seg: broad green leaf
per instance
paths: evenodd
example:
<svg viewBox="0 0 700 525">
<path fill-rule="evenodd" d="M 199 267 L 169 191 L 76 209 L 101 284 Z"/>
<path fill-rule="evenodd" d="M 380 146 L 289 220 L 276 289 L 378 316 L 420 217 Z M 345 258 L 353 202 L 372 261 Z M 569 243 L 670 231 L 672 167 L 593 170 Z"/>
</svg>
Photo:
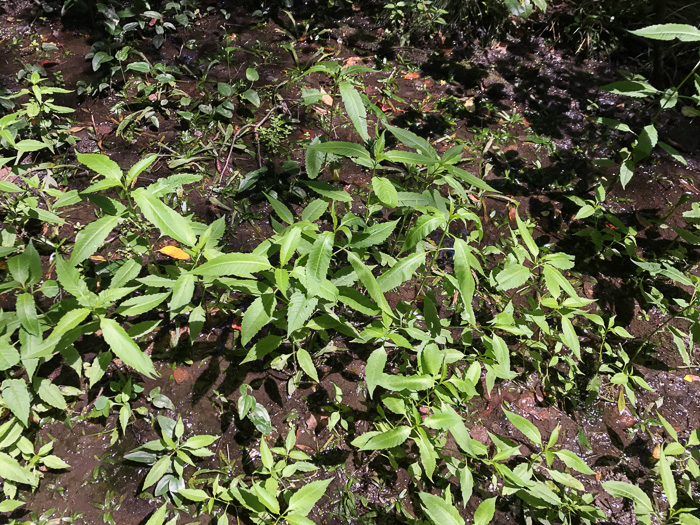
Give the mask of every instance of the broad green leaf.
<svg viewBox="0 0 700 525">
<path fill-rule="evenodd" d="M 10 344 L 9 335 L 5 337 L 0 337 L 0 371 L 4 370 L 8 370 L 17 365 L 20 361 L 20 356 L 18 351 Z"/>
<path fill-rule="evenodd" d="M 397 190 L 389 179 L 382 177 L 372 177 L 372 187 L 377 197 L 386 207 L 391 208 L 399 207 Z"/>
<path fill-rule="evenodd" d="M 347 192 L 345 190 L 339 189 L 326 182 L 318 181 L 305 181 L 304 183 L 317 193 L 332 200 L 343 202 L 352 202 L 352 196 Z"/>
<path fill-rule="evenodd" d="M 325 493 L 329 484 L 334 480 L 332 478 L 325 480 L 318 480 L 304 485 L 291 496 L 287 512 L 306 516 L 318 501 Z"/>
<path fill-rule="evenodd" d="M 304 326 L 313 313 L 318 303 L 318 298 L 307 298 L 303 292 L 296 290 L 289 299 L 288 312 L 288 322 L 287 331 L 288 339 L 297 330 Z"/>
<path fill-rule="evenodd" d="M 131 186 L 140 174 L 151 166 L 156 159 L 158 158 L 158 154 L 154 153 L 146 156 L 141 159 L 134 164 L 129 170 L 126 177 L 126 186 Z"/>
<path fill-rule="evenodd" d="M 78 153 L 77 156 L 78 161 L 94 171 L 108 179 L 116 181 L 121 181 L 123 176 L 123 172 L 116 162 L 112 161 L 108 156 L 100 154 L 84 154 Z"/>
<path fill-rule="evenodd" d="M 143 268 L 142 264 L 133 258 L 127 260 L 112 277 L 110 284 L 110 288 L 119 288 L 124 286 L 137 277 Z"/>
<path fill-rule="evenodd" d="M 387 129 L 403 144 L 408 147 L 418 150 L 425 155 L 438 159 L 438 154 L 428 141 L 425 139 L 408 130 L 388 125 L 387 124 Z"/>
<path fill-rule="evenodd" d="M 194 247 L 197 239 L 188 220 L 174 210 L 165 205 L 161 200 L 146 190 L 140 188 L 132 192 L 132 197 L 138 206 L 141 212 L 147 220 L 153 224 L 162 234 L 170 237 L 190 247 Z"/>
<path fill-rule="evenodd" d="M 308 258 L 308 263 L 306 267 L 306 287 L 309 295 L 314 296 L 318 295 L 321 285 L 326 279 L 332 255 L 333 246 L 335 237 L 333 232 L 327 231 L 320 234 L 314 243 Z"/>
<path fill-rule="evenodd" d="M 463 169 L 459 168 L 455 166 L 447 166 L 448 173 L 454 176 L 459 178 L 463 181 L 472 186 L 485 191 L 490 191 L 496 193 L 500 193 L 483 180 L 472 174 Z"/>
<path fill-rule="evenodd" d="M 309 221 L 313 222 L 321 218 L 328 208 L 328 202 L 322 199 L 314 199 L 306 206 L 302 212 L 301 216 L 302 220 Z"/>
<path fill-rule="evenodd" d="M 273 209 L 281 219 L 285 222 L 290 225 L 294 222 L 294 218 L 292 213 L 287 206 L 278 200 L 266 193 L 265 192 L 265 196 L 269 202 Z"/>
<path fill-rule="evenodd" d="M 42 457 L 42 463 L 47 467 L 53 469 L 65 469 L 70 468 L 70 465 L 56 455 L 50 455 Z"/>
<path fill-rule="evenodd" d="M 366 315 L 373 316 L 379 315 L 381 312 L 374 302 L 372 302 L 371 299 L 357 290 L 343 286 L 339 286 L 338 289 L 338 300 L 353 309 Z"/>
<path fill-rule="evenodd" d="M 299 246 L 301 241 L 301 228 L 293 226 L 286 230 L 279 242 L 280 248 L 280 266 L 285 266 Z"/>
<path fill-rule="evenodd" d="M 651 39 L 668 41 L 669 40 L 678 39 L 681 41 L 693 42 L 700 41 L 700 29 L 692 25 L 686 24 L 678 24 L 670 23 L 668 24 L 660 24 L 648 26 L 637 30 L 629 31 L 635 35 Z"/>
<path fill-rule="evenodd" d="M 595 475 L 595 472 L 577 455 L 573 452 L 568 450 L 560 450 L 553 453 L 568 467 L 582 474 L 589 475 Z"/>
<path fill-rule="evenodd" d="M 172 292 L 162 292 L 133 297 L 121 303 L 115 312 L 124 316 L 133 316 L 140 315 L 144 313 L 154 311 L 158 305 L 165 301 Z"/>
<path fill-rule="evenodd" d="M 387 292 L 401 285 L 405 282 L 415 277 L 415 272 L 425 261 L 425 253 L 421 252 L 408 255 L 408 256 L 401 259 L 391 268 L 377 278 L 377 282 L 382 292 Z"/>
<path fill-rule="evenodd" d="M 460 470 L 460 488 L 462 496 L 463 504 L 465 507 L 471 497 L 473 492 L 474 482 L 473 476 L 468 464 L 465 464 Z"/>
<path fill-rule="evenodd" d="M 371 157 L 368 151 L 362 146 L 356 143 L 340 141 L 332 141 L 334 142 L 329 142 L 314 144 L 310 144 L 307 149 L 313 151 L 315 151 L 353 158 L 365 159 L 366 160 L 371 161 Z"/>
<path fill-rule="evenodd" d="M 192 501 L 198 502 L 208 500 L 209 496 L 204 490 L 200 489 L 178 489 L 178 494 Z"/>
<path fill-rule="evenodd" d="M 383 371 L 387 361 L 387 356 L 385 348 L 381 347 L 374 350 L 367 360 L 365 368 L 365 381 L 370 398 L 371 398 L 376 387 L 379 383 L 383 375 Z"/>
<path fill-rule="evenodd" d="M 12 482 L 34 486 L 36 486 L 37 482 L 36 478 L 25 468 L 20 465 L 18 461 L 7 454 L 3 452 L 0 452 L 0 471 L 3 478 Z"/>
<path fill-rule="evenodd" d="M 243 316 L 241 327 L 241 342 L 244 346 L 271 320 L 276 304 L 276 300 L 274 294 L 266 293 L 255 299 L 247 309 Z"/>
<path fill-rule="evenodd" d="M 269 510 L 276 515 L 280 513 L 280 507 L 276 495 L 272 494 L 266 490 L 263 484 L 259 483 L 253 484 L 253 489 L 259 501 Z"/>
<path fill-rule="evenodd" d="M 504 413 L 511 423 L 533 443 L 541 447 L 542 447 L 542 439 L 539 431 L 534 424 L 522 416 L 509 411 L 503 408 Z"/>
<path fill-rule="evenodd" d="M 456 279 L 459 286 L 459 290 L 470 324 L 475 324 L 475 315 L 473 309 L 472 303 L 475 290 L 475 282 L 469 262 L 470 247 L 464 240 L 457 238 L 454 242 L 454 270 Z"/>
<path fill-rule="evenodd" d="M 170 302 L 169 308 L 171 312 L 178 312 L 188 305 L 189 305 L 194 293 L 196 278 L 193 274 L 187 273 L 183 273 L 177 280 L 174 285 Z"/>
<path fill-rule="evenodd" d="M 9 513 L 24 505 L 26 502 L 8 499 L 0 502 L 0 513 Z"/>
<path fill-rule="evenodd" d="M 145 490 L 151 486 L 156 483 L 165 475 L 169 468 L 171 463 L 171 456 L 169 455 L 161 458 L 157 461 L 149 471 L 144 481 L 142 489 Z"/>
<path fill-rule="evenodd" d="M 548 469 L 549 474 L 555 482 L 560 485 L 572 488 L 579 491 L 584 491 L 585 489 L 582 483 L 571 475 L 567 473 L 552 469 Z"/>
<path fill-rule="evenodd" d="M 357 447 L 362 451 L 367 450 L 383 450 L 392 448 L 403 444 L 409 436 L 411 432 L 411 428 L 407 426 L 399 426 L 395 428 L 384 432 L 375 431 L 366 433 L 353 440 L 351 445 Z"/>
<path fill-rule="evenodd" d="M 297 359 L 303 371 L 313 380 L 318 383 L 318 373 L 316 370 L 313 359 L 311 359 L 311 355 L 307 351 L 301 348 L 297 352 Z"/>
<path fill-rule="evenodd" d="M 379 285 L 371 272 L 357 256 L 352 252 L 348 252 L 348 258 L 360 281 L 366 288 L 370 296 L 384 313 L 393 318 L 393 313 Z"/>
<path fill-rule="evenodd" d="M 637 162 L 649 156 L 656 145 L 658 141 L 658 133 L 653 124 L 649 124 L 643 128 L 639 135 L 634 148 L 634 161 Z"/>
<path fill-rule="evenodd" d="M 427 214 L 425 215 L 421 215 L 417 220 L 415 225 L 411 228 L 407 234 L 401 251 L 409 250 L 416 246 L 424 238 L 437 229 L 445 227 L 446 221 L 443 215 L 431 215 Z"/>
<path fill-rule="evenodd" d="M 420 492 L 419 496 L 425 513 L 434 525 L 465 525 L 464 519 L 460 515 L 457 509 L 440 497 L 429 493 Z"/>
<path fill-rule="evenodd" d="M 17 296 L 16 303 L 16 313 L 22 327 L 28 333 L 37 337 L 41 337 L 43 332 L 40 326 L 35 304 L 34 297 L 28 293 L 22 293 Z"/>
<path fill-rule="evenodd" d="M 127 365 L 144 375 L 150 378 L 156 377 L 156 373 L 150 357 L 138 347 L 125 331 L 115 320 L 103 317 L 100 321 L 100 327 L 103 333 L 103 337 L 113 352 L 118 357 Z"/>
<path fill-rule="evenodd" d="M 326 153 L 308 148 L 305 148 L 305 169 L 309 179 L 316 179 L 323 165 L 323 163 Z M 317 137 L 312 140 L 311 144 L 319 144 L 321 140 Z"/>
<path fill-rule="evenodd" d="M 349 246 L 355 249 L 361 249 L 380 244 L 384 242 L 393 232 L 398 221 L 397 219 L 393 221 L 377 223 L 367 228 L 363 231 L 353 235 L 352 240 Z"/>
<path fill-rule="evenodd" d="M 608 91 L 615 94 L 628 96 L 638 98 L 643 98 L 657 94 L 659 91 L 655 88 L 646 82 L 638 81 L 624 80 L 605 85 L 601 89 Z"/>
<path fill-rule="evenodd" d="M 145 525 L 163 525 L 166 516 L 167 510 L 167 503 L 165 503 L 160 507 L 159 507 L 157 511 L 153 513 Z"/>
<path fill-rule="evenodd" d="M 285 518 L 290 525 L 317 525 L 307 517 L 301 515 L 292 513 L 285 514 Z"/>
<path fill-rule="evenodd" d="M 486 525 L 490 524 L 494 516 L 495 512 L 496 497 L 492 497 L 484 500 L 480 503 L 474 515 L 474 525 Z"/>
<path fill-rule="evenodd" d="M 194 270 L 195 274 L 214 277 L 228 275 L 235 275 L 239 277 L 250 277 L 252 273 L 270 269 L 272 267 L 267 258 L 263 256 L 244 253 L 232 253 L 219 256 L 201 265 Z"/>
<path fill-rule="evenodd" d="M 410 391 L 420 391 L 429 389 L 434 386 L 435 380 L 432 376 L 426 375 L 419 375 L 405 376 L 384 374 L 379 384 L 386 389 L 398 392 L 405 390 Z"/>
<path fill-rule="evenodd" d="M 543 264 L 542 269 L 546 285 L 552 296 L 557 300 L 560 295 L 560 289 L 563 288 L 570 297 L 577 297 L 576 291 L 568 280 L 563 276 L 559 270 L 548 264 Z"/>
<path fill-rule="evenodd" d="M 658 464 L 659 466 L 659 471 L 665 495 L 666 495 L 670 509 L 676 506 L 678 500 L 676 484 L 671 468 L 670 463 L 664 451 L 664 447 L 661 447 Z"/>
<path fill-rule="evenodd" d="M 70 258 L 70 263 L 75 266 L 79 264 L 95 253 L 102 245 L 117 224 L 119 219 L 118 217 L 108 215 L 92 222 L 78 234 Z"/>
<path fill-rule="evenodd" d="M 629 483 L 617 481 L 607 481 L 602 483 L 603 488 L 610 494 L 615 497 L 621 497 L 631 499 L 634 503 L 636 511 L 645 514 L 651 514 L 654 510 L 651 501 L 647 495 L 637 486 Z"/>
<path fill-rule="evenodd" d="M 339 89 L 344 106 L 348 116 L 353 124 L 353 126 L 364 142 L 370 141 L 368 132 L 366 111 L 361 97 L 353 85 L 349 82 L 344 82 L 339 83 Z"/>
<path fill-rule="evenodd" d="M 439 163 L 439 159 L 413 152 L 397 150 L 390 151 L 387 151 L 382 154 L 382 157 L 390 162 L 399 163 L 410 165 L 429 165 Z"/>
<path fill-rule="evenodd" d="M 514 261 L 508 261 L 504 269 L 496 275 L 496 280 L 498 284 L 498 289 L 504 291 L 519 287 L 529 280 L 531 273 L 530 269 Z"/>
<path fill-rule="evenodd" d="M 46 403 L 60 410 L 67 410 L 67 405 L 65 399 L 59 388 L 48 379 L 44 378 L 39 381 L 37 392 L 40 398 Z"/>
<path fill-rule="evenodd" d="M 4 403 L 24 426 L 26 428 L 28 425 L 31 401 L 29 392 L 25 381 L 21 379 L 5 379 L 2 384 L 2 396 Z M 4 476 L 4 471 L 0 470 L 2 476 Z"/>
</svg>

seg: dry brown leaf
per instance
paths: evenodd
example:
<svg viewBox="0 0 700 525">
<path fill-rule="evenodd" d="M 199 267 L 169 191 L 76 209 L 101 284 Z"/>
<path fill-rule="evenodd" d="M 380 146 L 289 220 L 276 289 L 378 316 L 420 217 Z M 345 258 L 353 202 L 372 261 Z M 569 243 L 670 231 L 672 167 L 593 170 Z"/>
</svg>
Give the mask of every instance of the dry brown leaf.
<svg viewBox="0 0 700 525">
<path fill-rule="evenodd" d="M 173 373 L 173 377 L 176 383 L 180 384 L 189 379 L 190 379 L 190 375 L 188 371 L 184 368 L 179 367 L 175 369 Z"/>
<path fill-rule="evenodd" d="M 309 414 L 305 422 L 308 430 L 311 432 L 315 432 L 318 423 L 316 417 L 312 414 L 314 413 L 309 413 Z"/>
<path fill-rule="evenodd" d="M 105 262 L 108 260 L 104 257 L 99 255 L 92 255 L 94 256 L 90 256 L 89 259 L 90 260 L 94 262 Z"/>
<path fill-rule="evenodd" d="M 509 210 L 509 217 L 510 221 L 516 221 L 517 211 L 515 207 L 511 207 Z"/>
<path fill-rule="evenodd" d="M 660 443 L 656 443 L 652 454 L 653 458 L 658 460 L 660 457 L 661 446 Z"/>
<path fill-rule="evenodd" d="M 347 58 L 343 67 L 345 68 L 356 65 L 363 65 L 363 61 L 362 58 L 355 56 L 356 57 L 351 57 Z"/>
<path fill-rule="evenodd" d="M 172 258 L 182 260 L 189 260 L 190 256 L 180 248 L 175 246 L 165 246 L 158 250 L 161 253 Z"/>
<path fill-rule="evenodd" d="M 688 382 L 699 381 L 700 381 L 700 376 L 689 374 L 685 376 L 684 375 L 684 380 Z"/>
<path fill-rule="evenodd" d="M 411 80 L 416 79 L 420 77 L 420 74 L 417 72 L 410 72 L 405 75 L 404 78 L 405 79 Z"/>
</svg>

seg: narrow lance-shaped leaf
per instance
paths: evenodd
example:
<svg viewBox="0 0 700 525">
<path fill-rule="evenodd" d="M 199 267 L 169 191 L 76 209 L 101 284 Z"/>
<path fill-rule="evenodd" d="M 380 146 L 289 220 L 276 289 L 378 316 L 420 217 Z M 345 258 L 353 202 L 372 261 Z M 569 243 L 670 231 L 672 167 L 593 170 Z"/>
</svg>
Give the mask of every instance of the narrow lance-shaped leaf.
<svg viewBox="0 0 700 525">
<path fill-rule="evenodd" d="M 401 259 L 390 269 L 377 278 L 377 282 L 382 292 L 387 292 L 399 286 L 415 276 L 415 272 L 425 261 L 425 253 L 422 252 L 409 255 Z"/>
<path fill-rule="evenodd" d="M 149 356 L 139 348 L 126 332 L 115 320 L 107 318 L 101 318 L 100 325 L 104 338 L 114 353 L 127 365 L 144 375 L 151 378 L 157 376 L 152 362 Z"/>
<path fill-rule="evenodd" d="M 118 222 L 119 218 L 115 216 L 105 216 L 91 223 L 77 235 L 75 243 L 70 259 L 70 263 L 75 266 L 79 264 L 95 253 L 102 245 Z"/>
<path fill-rule="evenodd" d="M 372 187 L 377 197 L 386 207 L 391 208 L 398 207 L 399 204 L 397 191 L 389 179 L 382 177 L 372 177 Z"/>
<path fill-rule="evenodd" d="M 475 322 L 475 315 L 473 309 L 472 303 L 475 290 L 475 283 L 469 262 L 469 254 L 470 250 L 469 246 L 464 240 L 457 238 L 454 243 L 454 270 L 456 279 L 459 286 L 459 290 L 466 312 L 469 323 L 473 325 Z"/>
<path fill-rule="evenodd" d="M 341 82 L 339 85 L 340 94 L 347 113 L 357 132 L 365 143 L 370 139 L 368 132 L 366 111 L 361 97 L 353 85 L 348 82 Z"/>
<path fill-rule="evenodd" d="M 421 492 L 419 495 L 424 511 L 434 525 L 464 525 L 464 520 L 460 515 L 456 508 L 438 496 L 432 494 Z"/>
<path fill-rule="evenodd" d="M 393 313 L 379 285 L 369 269 L 364 264 L 354 253 L 350 252 L 348 254 L 348 258 L 360 281 L 366 288 L 370 296 L 377 304 L 382 311 L 389 316 L 393 318 Z"/>
<path fill-rule="evenodd" d="M 318 295 L 321 286 L 327 275 L 331 259 L 334 240 L 334 232 L 327 231 L 320 234 L 316 240 L 309 255 L 306 270 L 306 287 L 309 295 L 314 296 Z"/>
<path fill-rule="evenodd" d="M 306 516 L 318 501 L 325 493 L 333 478 L 325 480 L 318 480 L 304 485 L 292 495 L 289 501 L 288 512 L 291 513 Z"/>
<path fill-rule="evenodd" d="M 100 154 L 85 154 L 77 153 L 77 160 L 90 169 L 107 178 L 117 181 L 121 181 L 123 174 L 121 169 L 116 162 L 112 161 L 108 156 Z"/>
<path fill-rule="evenodd" d="M 188 220 L 174 210 L 165 205 L 161 200 L 142 188 L 140 188 L 132 192 L 132 197 L 139 207 L 141 212 L 147 220 L 153 224 L 163 234 L 191 247 L 195 246 L 196 242 L 196 237 Z"/>
</svg>

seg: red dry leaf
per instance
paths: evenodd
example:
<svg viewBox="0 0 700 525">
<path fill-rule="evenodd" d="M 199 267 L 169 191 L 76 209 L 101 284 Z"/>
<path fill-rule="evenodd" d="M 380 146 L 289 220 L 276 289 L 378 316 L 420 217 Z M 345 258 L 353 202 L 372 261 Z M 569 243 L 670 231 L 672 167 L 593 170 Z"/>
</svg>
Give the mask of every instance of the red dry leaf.
<svg viewBox="0 0 700 525">
<path fill-rule="evenodd" d="M 190 379 L 190 375 L 189 373 L 185 368 L 179 367 L 174 370 L 173 375 L 174 379 L 177 384 L 180 384 L 189 379 Z"/>
<path fill-rule="evenodd" d="M 420 77 L 420 74 L 417 72 L 409 72 L 411 73 L 407 73 L 404 77 L 404 79 L 408 79 L 411 80 L 416 79 Z"/>
</svg>

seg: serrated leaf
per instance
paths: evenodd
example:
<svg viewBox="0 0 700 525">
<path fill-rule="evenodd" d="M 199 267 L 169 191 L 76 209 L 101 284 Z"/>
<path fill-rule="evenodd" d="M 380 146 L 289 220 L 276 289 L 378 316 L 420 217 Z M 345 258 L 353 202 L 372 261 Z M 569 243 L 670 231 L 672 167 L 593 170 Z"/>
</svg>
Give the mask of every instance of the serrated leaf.
<svg viewBox="0 0 700 525">
<path fill-rule="evenodd" d="M 406 146 L 418 150 L 424 154 L 438 160 L 438 154 L 428 141 L 425 139 L 408 130 L 388 125 L 387 124 L 387 129 L 402 143 Z"/>
<path fill-rule="evenodd" d="M 115 320 L 107 318 L 102 318 L 100 322 L 100 327 L 103 333 L 103 337 L 115 355 L 121 359 L 124 363 L 145 376 L 152 378 L 157 375 L 150 357 L 138 347 L 125 331 Z"/>
<path fill-rule="evenodd" d="M 382 292 L 387 292 L 401 285 L 410 279 L 415 277 L 415 272 L 425 261 L 425 253 L 421 252 L 408 255 L 408 256 L 401 259 L 391 268 L 377 278 L 377 282 Z"/>
<path fill-rule="evenodd" d="M 382 177 L 372 177 L 372 187 L 377 198 L 388 208 L 393 208 L 398 207 L 399 203 L 397 190 L 389 179 Z"/>
<path fill-rule="evenodd" d="M 393 313 L 379 285 L 371 272 L 357 256 L 352 252 L 348 252 L 348 258 L 360 281 L 366 288 L 370 296 L 384 313 L 393 318 Z"/>
<path fill-rule="evenodd" d="M 109 215 L 92 222 L 77 235 L 74 247 L 70 257 L 70 263 L 75 266 L 79 264 L 95 253 L 102 245 L 119 221 L 118 217 Z"/>
<path fill-rule="evenodd" d="M 607 481 L 602 483 L 603 488 L 610 494 L 615 497 L 621 497 L 631 499 L 634 503 L 635 507 L 635 511 L 645 514 L 651 514 L 654 510 L 651 501 L 647 495 L 638 487 L 629 483 L 617 481 Z"/>
<path fill-rule="evenodd" d="M 24 426 L 26 428 L 28 425 L 30 412 L 31 400 L 27 385 L 24 380 L 18 379 L 5 379 L 2 384 L 2 396 L 4 403 Z"/>
<path fill-rule="evenodd" d="M 276 299 L 273 294 L 266 293 L 262 295 L 254 300 L 244 313 L 241 325 L 241 342 L 244 346 L 271 320 L 276 303 Z"/>
<path fill-rule="evenodd" d="M 289 501 L 288 512 L 305 516 L 307 515 L 318 501 L 325 493 L 329 484 L 332 482 L 332 478 L 325 480 L 319 480 L 306 484 L 293 494 Z"/>
<path fill-rule="evenodd" d="M 162 234 L 170 237 L 190 247 L 194 247 L 196 243 L 196 237 L 188 220 L 171 208 L 167 206 L 158 198 L 146 190 L 140 188 L 132 192 L 132 197 L 138 206 L 141 212 L 147 220 L 153 224 Z"/>
<path fill-rule="evenodd" d="M 449 504 L 443 499 L 438 496 L 420 491 L 419 495 L 422 505 L 424 511 L 434 525 L 465 525 L 464 519 L 460 515 L 458 511 L 453 505 Z"/>
<path fill-rule="evenodd" d="M 294 222 L 294 218 L 292 213 L 287 206 L 278 200 L 266 193 L 265 192 L 265 196 L 276 213 L 283 221 L 290 225 Z"/>
<path fill-rule="evenodd" d="M 577 455 L 573 452 L 568 450 L 561 450 L 553 452 L 559 459 L 563 461 L 566 466 L 582 474 L 589 475 L 595 475 L 595 472 Z"/>
<path fill-rule="evenodd" d="M 305 294 L 297 290 L 292 295 L 289 300 L 288 311 L 288 320 L 287 333 L 289 338 L 297 330 L 303 327 L 313 313 L 318 303 L 318 298 L 307 298 Z"/>
<path fill-rule="evenodd" d="M 48 379 L 41 379 L 37 391 L 40 398 L 46 403 L 60 410 L 67 410 L 67 405 L 65 399 L 60 389 Z"/>
<path fill-rule="evenodd" d="M 444 216 L 440 215 L 421 215 L 417 220 L 415 225 L 411 228 L 407 234 L 402 247 L 402 252 L 413 248 L 423 239 L 438 228 L 443 228 L 446 223 Z"/>
<path fill-rule="evenodd" d="M 700 29 L 692 25 L 686 24 L 680 24 L 671 23 L 667 24 L 662 24 L 652 25 L 636 30 L 630 32 L 638 36 L 656 40 L 662 40 L 666 41 L 676 39 L 687 42 L 700 41 Z"/>
<path fill-rule="evenodd" d="M 398 221 L 397 219 L 393 221 L 377 223 L 367 228 L 363 231 L 353 235 L 350 247 L 357 249 L 361 249 L 380 244 L 384 242 L 393 232 Z"/>
<path fill-rule="evenodd" d="M 509 261 L 503 270 L 497 274 L 496 279 L 499 290 L 505 291 L 520 287 L 529 280 L 531 273 L 530 269 L 516 262 Z"/>
<path fill-rule="evenodd" d="M 105 177 L 105 178 L 117 181 L 121 181 L 123 176 L 123 172 L 117 163 L 111 160 L 108 156 L 100 154 L 94 154 L 90 153 L 86 154 L 78 153 L 77 156 L 78 161 L 93 171 Z"/>
<path fill-rule="evenodd" d="M 327 231 L 320 234 L 314 243 L 308 258 L 308 263 L 306 267 L 306 287 L 309 295 L 314 296 L 318 295 L 321 285 L 326 279 L 332 255 L 333 246 L 335 237 L 333 232 Z"/>
</svg>

